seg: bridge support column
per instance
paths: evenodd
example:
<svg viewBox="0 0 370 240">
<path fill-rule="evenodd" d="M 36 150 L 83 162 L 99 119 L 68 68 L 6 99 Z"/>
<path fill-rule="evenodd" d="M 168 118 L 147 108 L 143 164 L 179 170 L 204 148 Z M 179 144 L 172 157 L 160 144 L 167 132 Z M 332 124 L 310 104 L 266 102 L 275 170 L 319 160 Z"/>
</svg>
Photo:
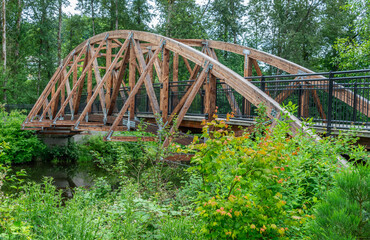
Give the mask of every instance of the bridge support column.
<svg viewBox="0 0 370 240">
<path fill-rule="evenodd" d="M 131 42 L 130 46 L 130 50 L 129 67 L 129 80 L 130 94 L 136 84 L 136 58 L 133 44 Z M 129 108 L 129 116 L 130 120 L 134 120 L 135 110 L 135 97 L 134 97 L 131 102 Z"/>
<path fill-rule="evenodd" d="M 300 110 L 301 110 L 300 116 L 306 119 L 309 115 L 309 90 L 305 89 L 303 89 L 300 102 L 301 104 Z M 304 88 L 309 88 L 305 85 L 303 85 Z"/>
<path fill-rule="evenodd" d="M 212 121 L 213 120 L 213 116 L 215 112 L 216 108 L 216 95 L 217 91 L 216 78 L 213 74 L 209 74 L 209 79 L 207 79 L 207 80 L 205 88 L 205 102 L 204 100 L 205 106 L 205 114 L 208 114 L 208 121 Z"/>
<path fill-rule="evenodd" d="M 160 95 L 160 109 L 162 112 L 162 116 L 163 122 L 166 122 L 168 117 L 168 112 L 169 92 L 169 67 L 170 53 L 168 49 L 164 48 L 163 50 L 163 54 L 162 59 L 163 59 L 162 64 L 162 72 L 161 70 L 162 75 L 161 80 L 162 78 L 162 85 Z"/>
<path fill-rule="evenodd" d="M 244 51 L 246 52 L 242 52 L 245 54 L 244 69 L 244 77 L 248 77 L 252 76 L 252 60 L 249 56 L 250 52 L 248 51 Z M 245 116 L 250 116 L 251 114 L 251 103 L 244 98 L 243 101 L 243 114 L 247 115 Z M 249 79 L 248 81 L 250 81 Z"/>
<path fill-rule="evenodd" d="M 171 97 L 170 107 L 170 111 L 172 111 L 172 110 L 179 102 L 178 89 L 179 91 L 178 84 L 178 78 L 179 68 L 178 70 L 179 62 L 179 54 L 177 53 L 175 53 L 173 57 L 173 81 L 172 79 L 174 85 L 176 86 L 172 87 L 172 92 L 174 93 Z"/>
<path fill-rule="evenodd" d="M 111 89 L 113 84 L 112 83 L 113 77 L 112 79 L 112 74 L 110 74 L 109 73 L 108 78 L 106 81 L 106 93 L 105 97 L 106 105 L 106 109 L 108 109 L 110 108 L 111 100 Z M 112 62 L 112 49 L 111 44 L 112 46 L 112 40 L 107 39 L 106 42 L 106 71 L 107 71 Z"/>
</svg>

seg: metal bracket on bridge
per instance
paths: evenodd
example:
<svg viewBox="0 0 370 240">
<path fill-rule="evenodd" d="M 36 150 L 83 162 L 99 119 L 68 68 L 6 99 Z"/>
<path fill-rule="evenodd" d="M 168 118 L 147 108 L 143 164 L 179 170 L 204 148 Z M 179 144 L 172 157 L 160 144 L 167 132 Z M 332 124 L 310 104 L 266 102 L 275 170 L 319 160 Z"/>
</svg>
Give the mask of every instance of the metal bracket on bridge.
<svg viewBox="0 0 370 240">
<path fill-rule="evenodd" d="M 130 32 L 127 39 L 131 40 L 130 48 L 133 46 L 135 46 L 135 42 L 133 37 L 133 33 L 131 32 Z"/>
<path fill-rule="evenodd" d="M 298 76 L 297 78 L 298 80 L 302 80 L 308 78 L 305 76 Z M 300 74 L 305 74 L 307 73 L 301 70 L 298 70 L 297 73 Z"/>
<path fill-rule="evenodd" d="M 81 122 L 77 122 L 75 127 L 73 128 L 76 130 L 77 130 L 80 123 Z"/>
<path fill-rule="evenodd" d="M 244 68 L 246 69 L 248 66 L 248 57 L 250 54 L 251 53 L 250 50 L 245 49 L 244 48 L 243 53 L 245 56 Z"/>
<path fill-rule="evenodd" d="M 91 48 L 90 47 L 90 40 L 88 40 L 87 45 L 86 54 L 88 54 Z"/>
<path fill-rule="evenodd" d="M 207 48 L 209 47 L 209 42 L 207 41 L 203 41 L 202 44 L 203 45 Z"/>
<path fill-rule="evenodd" d="M 161 52 L 162 60 L 163 62 L 163 53 L 164 47 L 166 44 L 166 40 L 163 40 L 160 46 Z"/>
<path fill-rule="evenodd" d="M 271 112 L 271 117 L 272 115 L 275 119 L 277 115 L 277 111 L 274 109 L 272 109 Z"/>
<path fill-rule="evenodd" d="M 166 40 L 163 40 L 160 46 L 160 47 L 163 51 L 163 48 L 166 44 Z"/>
<path fill-rule="evenodd" d="M 128 36 L 128 39 L 132 39 L 133 37 L 133 32 L 130 32 Z"/>
<path fill-rule="evenodd" d="M 208 67 L 206 69 L 206 73 L 208 73 L 212 68 L 213 70 L 213 64 L 212 64 L 207 61 L 206 61 L 204 65 L 205 66 L 206 66 L 208 62 L 210 64 L 208 64 Z"/>
<path fill-rule="evenodd" d="M 123 119 L 122 122 L 123 125 L 126 125 L 128 130 L 132 129 L 130 128 L 135 128 L 136 126 L 136 125 L 135 121 L 131 121 L 130 119 L 127 120 Z"/>
<path fill-rule="evenodd" d="M 207 79 L 207 85 L 209 83 L 210 79 L 210 70 L 213 69 L 213 64 L 212 64 L 207 61 L 206 61 L 205 65 L 207 65 L 207 63 L 209 63 L 207 69 L 206 67 Z"/>
<path fill-rule="evenodd" d="M 107 111 L 105 107 L 103 109 L 103 116 L 104 114 L 103 119 L 103 124 L 106 125 L 107 121 Z"/>
<path fill-rule="evenodd" d="M 111 130 L 110 132 L 109 130 L 108 136 L 107 134 L 106 140 L 110 141 L 111 139 L 112 134 L 113 136 L 113 130 Z"/>
</svg>

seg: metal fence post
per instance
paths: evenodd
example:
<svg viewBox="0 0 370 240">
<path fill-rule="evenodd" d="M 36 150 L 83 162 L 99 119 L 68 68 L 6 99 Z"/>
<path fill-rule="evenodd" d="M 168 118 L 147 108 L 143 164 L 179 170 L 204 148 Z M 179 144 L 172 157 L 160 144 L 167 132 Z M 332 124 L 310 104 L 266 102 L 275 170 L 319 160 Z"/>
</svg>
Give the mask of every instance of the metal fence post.
<svg viewBox="0 0 370 240">
<path fill-rule="evenodd" d="M 266 82 L 265 84 L 265 78 L 262 74 L 261 79 L 261 89 L 264 93 L 265 92 L 266 84 L 265 86 Z"/>
<path fill-rule="evenodd" d="M 201 112 L 199 113 L 204 114 L 204 101 L 205 91 L 203 88 L 200 92 L 201 100 Z"/>
<path fill-rule="evenodd" d="M 357 96 L 358 89 L 357 87 L 358 83 L 357 80 L 354 84 L 354 95 L 353 93 L 354 97 L 353 104 L 354 104 L 353 109 L 352 121 L 355 123 L 356 122 L 357 110 L 357 99 L 356 95 Z"/>
<path fill-rule="evenodd" d="M 302 91 L 302 86 L 301 82 L 299 82 L 298 95 L 298 116 L 299 120 L 301 117 L 302 107 L 303 109 L 302 102 L 302 95 L 303 89 Z"/>
<path fill-rule="evenodd" d="M 331 127 L 332 114 L 332 110 L 333 92 L 333 75 L 334 75 L 331 70 L 329 74 L 329 87 L 328 92 L 329 96 L 328 101 L 328 106 L 327 123 L 327 135 L 329 135 L 331 134 L 331 130 L 332 126 Z"/>
</svg>

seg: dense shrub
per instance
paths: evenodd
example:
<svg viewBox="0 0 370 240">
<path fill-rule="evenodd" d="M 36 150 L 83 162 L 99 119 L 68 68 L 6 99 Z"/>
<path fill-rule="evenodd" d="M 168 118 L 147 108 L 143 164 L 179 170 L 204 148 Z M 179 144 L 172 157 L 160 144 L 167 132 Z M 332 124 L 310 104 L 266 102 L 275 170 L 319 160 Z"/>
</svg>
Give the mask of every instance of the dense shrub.
<svg viewBox="0 0 370 240">
<path fill-rule="evenodd" d="M 369 164 L 365 166 L 358 166 L 354 168 L 346 169 L 335 176 L 335 188 L 327 193 L 325 198 L 316 206 L 314 211 L 315 219 L 309 223 L 309 232 L 310 239 L 344 239 L 368 239 L 370 236 L 370 223 L 369 219 L 370 213 L 370 171 Z"/>
<path fill-rule="evenodd" d="M 35 136 L 34 132 L 30 131 L 26 131 L 22 130 L 22 123 L 26 117 L 22 112 L 17 111 L 13 111 L 9 113 L 6 112 L 3 106 L 0 106 L 0 142 L 4 142 L 8 143 L 9 148 L 3 150 L 6 154 L 0 157 L 0 163 L 20 163 L 27 162 L 31 161 L 42 154 L 45 150 L 46 146 Z"/>
<path fill-rule="evenodd" d="M 127 182 L 116 191 L 112 191 L 110 186 L 103 180 L 98 181 L 94 188 L 90 190 L 76 189 L 73 199 L 67 201 L 63 204 L 61 193 L 51 183 L 50 179 L 46 179 L 43 185 L 32 183 L 25 187 L 23 194 L 16 198 L 8 198 L 0 203 L 0 208 L 8 211 L 0 211 L 0 239 L 28 239 L 150 239 L 186 239 L 191 234 L 193 223 L 189 218 L 180 216 L 166 208 L 139 197 L 136 186 Z M 197 235 L 193 233 L 191 238 L 195 240 Z"/>
<path fill-rule="evenodd" d="M 192 161 L 194 165 L 190 170 L 202 178 L 202 184 L 196 200 L 198 213 L 203 223 L 202 232 L 207 239 L 266 239 L 286 238 L 287 239 L 302 238 L 303 225 L 307 220 L 312 218 L 311 206 L 318 201 L 331 186 L 333 177 L 338 167 L 337 157 L 343 150 L 350 150 L 354 147 L 345 147 L 349 138 L 339 138 L 339 140 L 323 139 L 318 142 L 304 133 L 300 133 L 291 138 L 287 138 L 289 131 L 289 123 L 283 120 L 279 121 L 273 132 L 263 125 L 253 133 L 245 133 L 240 136 L 236 136 L 224 121 L 213 120 L 203 128 L 203 137 L 208 140 L 204 143 L 195 142 L 190 148 L 196 153 Z"/>
<path fill-rule="evenodd" d="M 67 145 L 53 146 L 48 148 L 46 152 L 44 157 L 48 160 L 55 160 L 64 162 L 68 162 L 78 160 L 81 155 L 82 157 L 82 154 L 80 154 L 79 146 L 75 143 L 71 141 L 68 141 Z"/>
</svg>

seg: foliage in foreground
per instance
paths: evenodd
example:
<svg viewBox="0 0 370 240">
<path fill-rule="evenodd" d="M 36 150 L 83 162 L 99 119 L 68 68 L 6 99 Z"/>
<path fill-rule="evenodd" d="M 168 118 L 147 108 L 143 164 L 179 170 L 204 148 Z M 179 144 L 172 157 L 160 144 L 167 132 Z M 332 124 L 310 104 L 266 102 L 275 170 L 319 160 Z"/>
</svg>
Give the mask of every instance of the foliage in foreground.
<svg viewBox="0 0 370 240">
<path fill-rule="evenodd" d="M 311 208 L 332 185 L 332 180 L 337 169 L 337 154 L 341 153 L 349 148 L 347 144 L 350 138 L 342 137 L 337 140 L 323 139 L 318 143 L 303 133 L 291 138 L 286 138 L 289 128 L 288 122 L 280 121 L 273 132 L 263 126 L 253 134 L 246 133 L 236 137 L 224 121 L 213 120 L 204 127 L 202 136 L 208 140 L 204 143 L 195 143 L 190 148 L 196 151 L 192 162 L 196 165 L 191 168 L 193 173 L 202 177 L 202 183 L 198 192 L 196 211 L 203 222 L 202 233 L 206 239 L 277 239 L 302 239 L 304 235 L 304 223 L 313 217 Z"/>
<path fill-rule="evenodd" d="M 354 168 L 348 169 L 336 175 L 335 188 L 326 194 L 325 200 L 320 203 L 316 206 L 314 211 L 315 219 L 310 223 L 309 228 L 312 239 L 335 239 L 339 240 L 356 239 L 366 239 L 370 237 L 370 223 L 369 219 L 370 213 L 370 172 L 369 165 L 355 167 Z"/>
<path fill-rule="evenodd" d="M 170 166 L 162 161 L 170 149 L 162 149 L 159 138 L 158 143 L 140 142 L 136 144 L 130 143 L 108 143 L 96 138 L 91 139 L 77 149 L 79 155 L 89 155 L 85 160 L 95 160 L 102 166 L 109 169 L 121 182 L 120 186 L 114 190 L 106 181 L 98 181 L 91 190 L 76 189 L 73 199 L 63 199 L 60 192 L 52 184 L 50 180 L 45 180 L 43 184 L 28 184 L 15 195 L 0 195 L 0 238 L 9 239 L 186 239 L 325 239 L 323 227 L 327 224 L 335 231 L 335 227 L 338 223 L 326 217 L 329 205 L 339 202 L 331 199 L 332 194 L 339 191 L 347 200 L 340 206 L 345 213 L 350 213 L 349 217 L 351 221 L 360 221 L 361 225 L 352 225 L 354 230 L 345 235 L 350 240 L 354 231 L 366 235 L 365 230 L 368 213 L 368 185 L 358 184 L 368 181 L 369 168 L 364 168 L 364 174 L 353 171 L 353 177 L 335 177 L 338 170 L 337 153 L 348 153 L 354 162 L 361 159 L 366 161 L 363 149 L 352 146 L 353 139 L 349 136 L 342 136 L 336 139 L 323 139 L 318 143 L 303 133 L 299 133 L 295 137 L 287 138 L 289 131 L 289 123 L 283 120 L 279 121 L 273 132 L 264 124 L 266 120 L 263 107 L 260 107 L 257 128 L 253 133 L 235 134 L 224 121 L 214 120 L 206 124 L 203 130 L 203 137 L 208 140 L 202 143 L 196 141 L 186 150 L 195 153 L 191 167 L 186 175 L 180 166 Z M 2 182 L 18 178 L 11 175 L 8 167 L 0 166 L 0 188 Z M 361 196 L 363 203 L 351 201 L 352 196 Z M 0 143 L 0 155 L 4 155 L 7 145 Z M 333 193 L 325 194 L 334 187 Z M 337 179 L 337 183 L 333 183 L 333 178 Z"/>
<path fill-rule="evenodd" d="M 6 142 L 8 147 L 3 149 L 4 155 L 0 157 L 0 163 L 22 163 L 31 161 L 38 157 L 45 151 L 46 147 L 34 134 L 32 131 L 25 131 L 21 129 L 22 123 L 26 117 L 23 112 L 17 111 L 13 111 L 10 113 L 6 112 L 3 106 L 0 105 L 0 142 Z"/>
<path fill-rule="evenodd" d="M 185 239 L 192 234 L 192 222 L 190 218 L 180 216 L 150 201 L 140 198 L 135 186 L 127 182 L 116 191 L 112 191 L 111 187 L 104 181 L 98 181 L 94 188 L 90 190 L 76 189 L 73 199 L 64 202 L 60 192 L 52 184 L 50 179 L 46 179 L 42 185 L 33 183 L 26 186 L 22 195 L 11 198 L 3 198 L 0 207 L 0 239 L 7 239 L 100 239 Z"/>
</svg>

